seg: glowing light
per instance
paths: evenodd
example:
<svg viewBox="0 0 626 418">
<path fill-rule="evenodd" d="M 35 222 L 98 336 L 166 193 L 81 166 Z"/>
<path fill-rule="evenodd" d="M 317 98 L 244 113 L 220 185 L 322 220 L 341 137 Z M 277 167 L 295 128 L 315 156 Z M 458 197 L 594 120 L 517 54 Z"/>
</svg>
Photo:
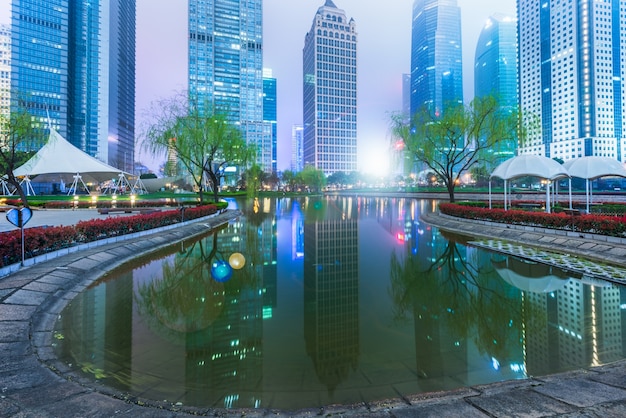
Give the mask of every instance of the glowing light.
<svg viewBox="0 0 626 418">
<path fill-rule="evenodd" d="M 233 253 L 229 258 L 228 262 L 231 267 L 236 270 L 240 269 L 244 267 L 246 261 L 244 256 L 243 255 L 243 254 L 236 252 L 238 253 Z"/>
</svg>

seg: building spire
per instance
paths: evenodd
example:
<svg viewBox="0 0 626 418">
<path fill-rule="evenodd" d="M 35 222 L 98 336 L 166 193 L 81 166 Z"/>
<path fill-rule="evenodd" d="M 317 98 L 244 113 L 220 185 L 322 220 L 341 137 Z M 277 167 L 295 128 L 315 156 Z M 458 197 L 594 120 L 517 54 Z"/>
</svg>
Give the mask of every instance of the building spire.
<svg viewBox="0 0 626 418">
<path fill-rule="evenodd" d="M 326 0 L 325 5 L 323 6 L 328 7 L 337 8 L 337 7 L 332 0 Z"/>
</svg>

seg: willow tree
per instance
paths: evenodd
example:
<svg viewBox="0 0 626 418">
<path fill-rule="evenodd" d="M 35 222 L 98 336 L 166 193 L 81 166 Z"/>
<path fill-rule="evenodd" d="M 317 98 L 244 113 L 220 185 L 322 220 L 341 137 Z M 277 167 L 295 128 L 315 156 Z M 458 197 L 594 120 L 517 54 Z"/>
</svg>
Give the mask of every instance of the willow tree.
<svg viewBox="0 0 626 418">
<path fill-rule="evenodd" d="M 43 132 L 40 125 L 29 111 L 21 106 L 15 105 L 10 113 L 0 113 L 0 176 L 4 177 L 7 183 L 14 187 L 19 195 L 24 206 L 29 206 L 26 194 L 18 178 L 14 174 L 15 170 L 24 163 L 34 154 L 30 150 L 40 148 L 44 141 Z"/>
<path fill-rule="evenodd" d="M 483 163 L 489 165 L 493 162 L 493 153 L 489 151 L 495 149 L 505 142 L 512 141 L 517 142 L 520 135 L 519 113 L 502 107 L 494 97 L 475 98 L 468 106 L 448 106 L 443 114 L 436 113 L 426 107 L 417 111 L 408 122 L 399 114 L 392 115 L 391 126 L 392 134 L 404 142 L 405 150 L 411 154 L 415 160 L 424 164 L 443 182 L 449 194 L 450 202 L 455 202 L 454 189 L 460 182 L 461 175 L 471 169 L 474 165 Z"/>
<path fill-rule="evenodd" d="M 220 183 L 227 166 L 236 165 L 244 165 L 253 156 L 253 148 L 247 144 L 239 128 L 234 124 L 228 121 L 225 114 L 208 110 L 209 106 L 200 106 L 185 94 L 179 94 L 171 98 L 165 99 L 153 103 L 149 117 L 152 119 L 145 130 L 143 141 L 143 147 L 154 155 L 175 156 L 178 162 L 193 179 L 199 191 L 200 200 L 203 201 L 203 194 L 206 180 L 213 195 L 213 201 L 218 201 Z"/>
</svg>

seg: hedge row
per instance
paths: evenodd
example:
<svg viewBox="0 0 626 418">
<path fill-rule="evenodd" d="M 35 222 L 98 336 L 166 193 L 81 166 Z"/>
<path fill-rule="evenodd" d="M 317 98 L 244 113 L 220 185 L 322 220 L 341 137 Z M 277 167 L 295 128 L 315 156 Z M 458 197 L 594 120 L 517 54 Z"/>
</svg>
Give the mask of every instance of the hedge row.
<svg viewBox="0 0 626 418">
<path fill-rule="evenodd" d="M 516 210 L 492 209 L 466 206 L 448 203 L 443 203 L 439 205 L 440 212 L 452 216 L 470 219 L 482 220 L 512 224 L 536 226 L 550 228 L 574 230 L 578 232 L 600 234 L 621 237 L 626 236 L 626 216 L 611 216 L 590 214 L 573 216 L 565 213 L 551 213 Z"/>
<path fill-rule="evenodd" d="M 121 217 L 110 217 L 79 222 L 72 226 L 42 227 L 28 228 L 24 229 L 25 257 L 29 258 L 53 251 L 92 241 L 151 229 L 181 222 L 181 212 L 177 210 L 169 210 L 167 211 Z M 0 233 L 0 267 L 21 261 L 21 244 L 20 229 Z M 184 220 L 196 219 L 216 213 L 218 208 L 214 205 L 205 205 L 192 208 L 187 208 L 184 213 Z"/>
</svg>

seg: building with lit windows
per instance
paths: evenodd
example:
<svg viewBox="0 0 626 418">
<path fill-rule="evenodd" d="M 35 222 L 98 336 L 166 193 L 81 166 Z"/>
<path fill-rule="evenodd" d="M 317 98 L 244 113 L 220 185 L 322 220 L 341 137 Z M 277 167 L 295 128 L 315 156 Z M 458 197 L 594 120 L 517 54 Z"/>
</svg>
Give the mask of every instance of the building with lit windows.
<svg viewBox="0 0 626 418">
<path fill-rule="evenodd" d="M 292 172 L 298 172 L 302 171 L 303 167 L 303 137 L 304 131 L 302 125 L 292 125 L 292 144 L 291 167 Z"/>
<path fill-rule="evenodd" d="M 131 173 L 134 162 L 135 52 L 135 0 L 79 0 L 71 2 L 64 0 L 12 0 L 12 17 L 11 88 L 25 97 L 23 101 L 30 112 L 46 127 L 49 123 L 75 146 L 92 156 Z M 42 144 L 29 144 L 30 148 L 35 149 Z"/>
<path fill-rule="evenodd" d="M 270 132 L 263 135 L 264 143 L 260 148 L 262 163 L 261 165 L 273 173 L 277 173 L 277 80 L 273 76 L 271 69 L 263 69 L 263 120 L 266 128 Z"/>
<path fill-rule="evenodd" d="M 303 52 L 303 118 L 304 140 L 303 150 L 304 166 L 309 165 L 321 170 L 327 175 L 337 172 L 351 172 L 357 170 L 357 38 L 355 19 L 347 19 L 345 12 L 337 7 L 332 0 L 326 0 L 325 4 L 319 8 L 314 18 L 310 31 L 306 34 Z"/>
<path fill-rule="evenodd" d="M 462 50 L 461 33 L 461 13 L 456 0 L 415 0 L 413 4 L 412 25 L 411 60 L 411 89 L 410 110 L 411 114 L 425 107 L 438 114 L 442 114 L 447 106 L 463 104 Z"/>
<path fill-rule="evenodd" d="M 11 33 L 10 26 L 5 24 L 0 24 L 0 112 L 8 115 L 10 107 L 10 100 L 11 96 L 10 92 L 11 88 Z"/>
<path fill-rule="evenodd" d="M 516 19 L 500 14 L 496 14 L 488 18 L 480 34 L 476 48 L 474 68 L 474 92 L 475 98 L 495 97 L 500 103 L 502 112 L 515 112 L 518 104 L 517 41 L 517 26 Z M 498 164 L 516 155 L 517 139 L 511 139 L 497 144 L 488 150 L 493 153 L 493 169 Z"/>
<path fill-rule="evenodd" d="M 232 0 L 190 0 L 188 4 L 189 33 L 188 44 L 188 83 L 190 98 L 197 103 L 201 112 L 211 112 L 224 114 L 229 122 L 238 126 L 249 145 L 257 149 L 257 162 L 266 173 L 272 171 L 271 158 L 263 157 L 271 154 L 271 150 L 266 149 L 271 142 L 271 124 L 264 123 L 263 100 L 263 63 L 262 0 L 254 0 L 243 2 Z"/>
<path fill-rule="evenodd" d="M 528 130 L 528 137 L 520 152 L 567 160 L 585 156 L 604 156 L 624 161 L 625 147 L 622 136 L 624 127 L 623 105 L 624 87 L 623 79 L 626 72 L 626 61 L 622 58 L 626 52 L 626 2 L 622 0 L 608 1 L 575 1 L 571 0 L 555 2 L 517 0 L 519 26 L 519 57 L 520 107 L 526 118 L 526 123 L 534 128 Z"/>
</svg>

